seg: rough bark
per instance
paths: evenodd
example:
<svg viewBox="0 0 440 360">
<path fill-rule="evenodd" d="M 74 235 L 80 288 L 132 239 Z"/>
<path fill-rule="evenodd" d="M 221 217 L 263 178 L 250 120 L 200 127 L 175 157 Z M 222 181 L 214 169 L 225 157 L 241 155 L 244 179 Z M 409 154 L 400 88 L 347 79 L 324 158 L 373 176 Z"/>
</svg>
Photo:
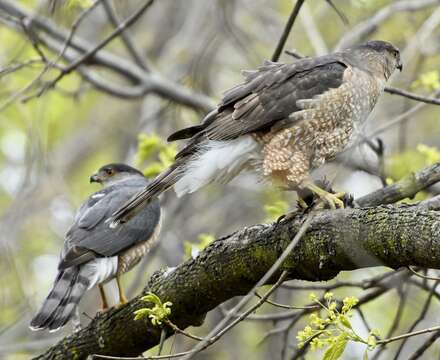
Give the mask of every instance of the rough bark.
<svg viewBox="0 0 440 360">
<path fill-rule="evenodd" d="M 325 211 L 316 214 L 306 233 L 280 269 L 289 271 L 289 278 L 316 281 L 332 279 L 341 271 L 380 265 L 397 268 L 409 265 L 440 268 L 440 213 L 421 206 L 404 205 L 399 207 L 393 206 Z M 293 238 L 305 217 L 299 213 L 295 218 L 280 224 L 256 225 L 215 241 L 195 258 L 184 263 L 171 272 L 156 272 L 143 292 L 152 291 L 162 299 L 173 303 L 170 320 L 181 328 L 200 325 L 207 312 L 232 297 L 246 294 L 265 273 L 280 255 Z M 91 354 L 104 354 L 116 356 L 135 356 L 159 343 L 161 329 L 153 326 L 147 321 L 133 321 L 133 311 L 145 306 L 138 296 L 123 307 L 112 310 L 95 318 L 86 328 L 65 338 L 36 359 L 84 359 Z"/>
</svg>

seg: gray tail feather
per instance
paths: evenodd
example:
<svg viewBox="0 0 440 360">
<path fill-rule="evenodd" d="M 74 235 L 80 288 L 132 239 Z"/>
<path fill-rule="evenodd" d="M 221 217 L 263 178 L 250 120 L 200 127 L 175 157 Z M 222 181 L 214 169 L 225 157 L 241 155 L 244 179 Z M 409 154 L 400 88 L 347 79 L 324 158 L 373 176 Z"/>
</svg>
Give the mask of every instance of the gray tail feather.
<svg viewBox="0 0 440 360">
<path fill-rule="evenodd" d="M 84 293 L 88 288 L 90 281 L 86 277 L 82 276 L 78 267 L 71 267 L 59 272 L 52 289 L 38 312 L 31 321 L 30 328 L 34 330 L 48 329 L 54 331 L 65 325 L 71 318 L 76 307 Z"/>
<path fill-rule="evenodd" d="M 112 214 L 108 221 L 111 223 L 110 227 L 115 227 L 122 223 L 126 222 L 151 201 L 170 188 L 180 179 L 183 174 L 184 167 L 182 162 L 180 162 L 172 165 L 166 170 L 160 174 L 150 183 L 120 208 Z"/>
</svg>

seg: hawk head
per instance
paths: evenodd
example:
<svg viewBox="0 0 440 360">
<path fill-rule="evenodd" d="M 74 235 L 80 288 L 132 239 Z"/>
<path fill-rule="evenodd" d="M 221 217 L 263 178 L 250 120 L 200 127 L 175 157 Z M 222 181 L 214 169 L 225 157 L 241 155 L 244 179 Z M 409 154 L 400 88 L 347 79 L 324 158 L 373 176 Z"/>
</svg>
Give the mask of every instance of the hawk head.
<svg viewBox="0 0 440 360">
<path fill-rule="evenodd" d="M 114 163 L 112 164 L 104 165 L 94 174 L 90 178 L 90 183 L 95 182 L 107 186 L 116 182 L 122 180 L 136 176 L 143 176 L 143 174 L 138 170 L 130 166 L 124 164 L 118 163 Z"/>
<path fill-rule="evenodd" d="M 396 68 L 402 71 L 403 67 L 401 62 L 399 49 L 390 43 L 385 41 L 377 40 L 373 40 L 360 45 L 353 49 L 352 53 L 356 60 L 356 65 L 363 67 L 372 72 L 378 76 L 384 76 L 387 81 Z"/>
</svg>

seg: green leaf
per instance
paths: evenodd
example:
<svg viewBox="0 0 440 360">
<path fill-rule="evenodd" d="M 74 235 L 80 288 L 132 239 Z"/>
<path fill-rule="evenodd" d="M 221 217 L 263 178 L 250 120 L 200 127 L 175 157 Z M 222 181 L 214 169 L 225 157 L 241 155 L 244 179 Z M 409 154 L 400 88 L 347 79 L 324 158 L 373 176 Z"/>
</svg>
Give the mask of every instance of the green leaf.
<svg viewBox="0 0 440 360">
<path fill-rule="evenodd" d="M 340 336 L 334 344 L 327 349 L 322 360 L 339 360 L 342 355 L 345 349 L 348 342 L 348 339 L 344 336 Z"/>
<path fill-rule="evenodd" d="M 345 316 L 341 315 L 340 318 L 341 324 L 350 329 L 352 329 L 352 326 L 350 322 Z"/>
<path fill-rule="evenodd" d="M 363 360 L 369 360 L 368 352 L 368 348 L 367 348 L 364 353 L 363 358 Z"/>
<path fill-rule="evenodd" d="M 440 76 L 438 70 L 433 70 L 435 71 L 424 72 L 426 73 L 421 74 L 417 80 L 415 80 L 411 86 L 413 88 L 423 88 L 428 91 L 431 92 L 437 90 L 440 86 Z"/>
<path fill-rule="evenodd" d="M 67 2 L 68 7 L 74 7 L 87 8 L 91 6 L 92 6 L 93 2 L 92 0 L 71 0 Z"/>
<path fill-rule="evenodd" d="M 143 171 L 144 175 L 148 178 L 151 178 L 156 176 L 164 170 L 165 168 L 162 164 L 158 162 L 155 162 L 151 164 Z"/>
</svg>

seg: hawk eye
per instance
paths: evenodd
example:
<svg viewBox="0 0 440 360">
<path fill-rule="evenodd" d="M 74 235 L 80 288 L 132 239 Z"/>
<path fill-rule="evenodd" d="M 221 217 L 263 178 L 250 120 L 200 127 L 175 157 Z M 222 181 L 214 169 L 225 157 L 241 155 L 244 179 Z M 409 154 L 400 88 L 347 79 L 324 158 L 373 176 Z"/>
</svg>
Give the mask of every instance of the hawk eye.
<svg viewBox="0 0 440 360">
<path fill-rule="evenodd" d="M 393 50 L 392 53 L 394 57 L 397 57 L 399 54 L 399 52 L 395 50 Z"/>
<path fill-rule="evenodd" d="M 112 169 L 106 168 L 108 169 L 105 169 L 106 174 L 109 175 L 113 175 L 114 172 L 113 169 Z"/>
</svg>

